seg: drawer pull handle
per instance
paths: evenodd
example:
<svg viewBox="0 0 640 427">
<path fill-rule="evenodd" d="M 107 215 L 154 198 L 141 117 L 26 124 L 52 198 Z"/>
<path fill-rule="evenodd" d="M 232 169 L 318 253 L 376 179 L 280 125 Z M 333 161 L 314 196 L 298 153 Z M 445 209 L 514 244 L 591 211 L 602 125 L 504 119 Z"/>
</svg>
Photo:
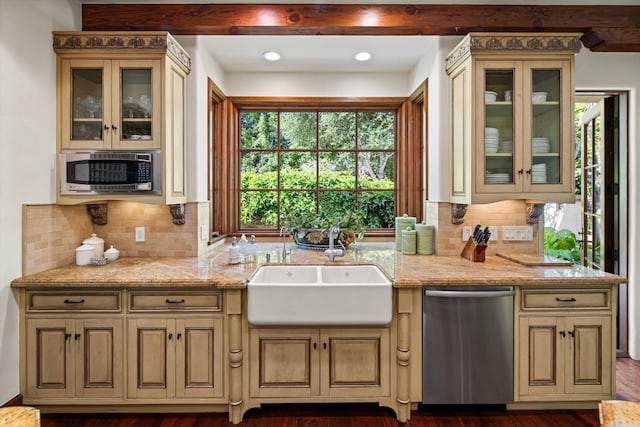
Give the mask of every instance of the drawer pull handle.
<svg viewBox="0 0 640 427">
<path fill-rule="evenodd" d="M 84 299 L 78 300 L 73 300 L 65 299 L 64 302 L 66 304 L 80 304 L 85 302 L 85 300 Z"/>
<path fill-rule="evenodd" d="M 556 301 L 561 302 L 574 302 L 577 300 L 573 297 L 569 298 L 562 298 L 556 297 Z"/>
<path fill-rule="evenodd" d="M 166 302 L 168 304 L 184 304 L 185 302 L 185 300 L 184 299 L 180 300 L 174 300 L 166 299 L 165 303 Z"/>
</svg>

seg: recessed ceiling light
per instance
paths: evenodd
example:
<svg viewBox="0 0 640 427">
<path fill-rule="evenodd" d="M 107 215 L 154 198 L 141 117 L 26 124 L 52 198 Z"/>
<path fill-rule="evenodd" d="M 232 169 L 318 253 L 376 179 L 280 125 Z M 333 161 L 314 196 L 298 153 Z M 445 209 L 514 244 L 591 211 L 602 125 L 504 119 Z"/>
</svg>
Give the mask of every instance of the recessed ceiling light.
<svg viewBox="0 0 640 427">
<path fill-rule="evenodd" d="M 278 61 L 280 58 L 280 54 L 274 51 L 268 51 L 263 54 L 264 58 L 270 61 Z"/>
<path fill-rule="evenodd" d="M 355 59 L 358 61 L 368 61 L 371 57 L 372 56 L 370 52 L 368 52 L 362 51 L 364 52 L 360 52 L 355 55 Z"/>
</svg>

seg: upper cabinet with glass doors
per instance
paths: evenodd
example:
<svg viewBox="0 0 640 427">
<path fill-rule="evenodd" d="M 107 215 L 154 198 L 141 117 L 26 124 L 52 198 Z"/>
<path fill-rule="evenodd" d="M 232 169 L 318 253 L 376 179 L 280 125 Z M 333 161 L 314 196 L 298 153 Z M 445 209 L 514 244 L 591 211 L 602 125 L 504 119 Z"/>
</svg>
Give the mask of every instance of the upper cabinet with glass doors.
<svg viewBox="0 0 640 427">
<path fill-rule="evenodd" d="M 61 73 L 60 88 L 63 94 L 61 99 L 62 135 L 61 140 L 62 148 L 101 149 L 112 149 L 119 150 L 160 148 L 161 142 L 160 116 L 161 108 L 161 60 L 147 59 L 140 60 L 132 59 L 62 59 L 61 64 Z"/>
<path fill-rule="evenodd" d="M 191 58 L 168 32 L 60 32 L 53 33 L 53 46 L 57 56 L 57 152 L 64 150 L 152 150 L 161 152 L 162 163 L 157 170 L 162 174 L 162 194 L 128 194 L 124 193 L 98 194 L 58 195 L 58 204 L 84 203 L 99 200 L 132 200 L 150 203 L 174 204 L 186 202 L 186 193 L 184 171 L 185 153 L 186 77 L 190 70 Z"/>
<path fill-rule="evenodd" d="M 447 71 L 451 78 L 452 112 L 452 159 L 451 202 L 464 204 L 493 202 L 510 199 L 527 199 L 562 202 L 574 202 L 574 125 L 573 120 L 574 58 L 581 45 L 577 34 L 516 33 L 509 34 L 470 33 L 447 58 Z"/>
</svg>

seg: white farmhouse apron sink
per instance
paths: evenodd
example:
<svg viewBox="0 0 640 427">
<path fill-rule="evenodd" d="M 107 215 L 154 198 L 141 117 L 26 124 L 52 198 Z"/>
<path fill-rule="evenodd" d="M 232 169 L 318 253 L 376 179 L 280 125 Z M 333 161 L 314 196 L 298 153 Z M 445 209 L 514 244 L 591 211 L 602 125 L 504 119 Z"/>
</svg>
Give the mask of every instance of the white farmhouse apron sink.
<svg viewBox="0 0 640 427">
<path fill-rule="evenodd" d="M 328 325 L 387 325 L 392 321 L 392 284 L 376 265 L 342 265 L 338 266 L 324 265 L 296 265 L 268 264 L 260 266 L 248 281 L 248 321 L 254 325 Z"/>
</svg>

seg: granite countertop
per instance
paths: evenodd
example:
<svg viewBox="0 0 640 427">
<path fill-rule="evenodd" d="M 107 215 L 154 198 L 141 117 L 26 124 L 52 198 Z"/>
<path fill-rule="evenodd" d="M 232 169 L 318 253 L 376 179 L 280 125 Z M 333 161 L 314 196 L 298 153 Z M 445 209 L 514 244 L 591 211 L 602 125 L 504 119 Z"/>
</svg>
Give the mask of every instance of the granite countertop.
<svg viewBox="0 0 640 427">
<path fill-rule="evenodd" d="M 431 286 L 479 285 L 587 285 L 627 283 L 626 278 L 578 266 L 529 267 L 497 256 L 487 256 L 485 262 L 473 262 L 459 256 L 418 255 L 408 256 L 395 251 L 395 242 L 361 242 L 350 247 L 346 255 L 330 263 L 321 251 L 299 249 L 292 244 L 288 244 L 291 253 L 286 261 L 291 264 L 337 264 L 370 263 L 379 265 L 394 283 L 395 288 Z M 70 265 L 49 270 L 15 279 L 10 286 L 15 288 L 68 287 L 90 286 L 95 287 L 193 287 L 244 288 L 247 280 L 259 264 L 265 263 L 268 253 L 273 264 L 281 262 L 282 244 L 271 243 L 258 243 L 258 256 L 254 262 L 230 265 L 228 261 L 227 244 L 210 257 L 123 257 L 104 266 L 82 266 Z"/>
</svg>

